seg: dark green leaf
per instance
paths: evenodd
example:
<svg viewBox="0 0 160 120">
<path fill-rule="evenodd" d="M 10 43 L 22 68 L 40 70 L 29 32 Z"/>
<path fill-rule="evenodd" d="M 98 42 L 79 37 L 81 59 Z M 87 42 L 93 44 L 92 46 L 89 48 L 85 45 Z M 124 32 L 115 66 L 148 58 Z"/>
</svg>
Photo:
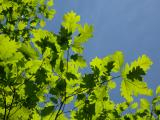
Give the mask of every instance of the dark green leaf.
<svg viewBox="0 0 160 120">
<path fill-rule="evenodd" d="M 47 106 L 49 107 L 45 107 L 41 112 L 42 117 L 43 116 L 47 116 L 48 115 L 52 112 L 53 112 L 54 108 L 54 106 Z"/>
<path fill-rule="evenodd" d="M 130 70 L 128 74 L 127 73 L 127 78 L 133 81 L 136 79 L 137 80 L 142 81 L 143 79 L 142 75 L 145 75 L 145 73 L 143 69 L 141 68 L 139 67 L 141 66 L 136 66 L 138 67 L 134 67 L 131 72 Z"/>
</svg>

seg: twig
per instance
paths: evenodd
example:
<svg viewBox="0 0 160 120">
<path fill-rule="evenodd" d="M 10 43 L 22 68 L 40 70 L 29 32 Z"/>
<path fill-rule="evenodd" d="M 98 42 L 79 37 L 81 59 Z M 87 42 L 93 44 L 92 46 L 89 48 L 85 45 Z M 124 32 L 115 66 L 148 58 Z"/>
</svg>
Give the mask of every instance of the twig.
<svg viewBox="0 0 160 120">
<path fill-rule="evenodd" d="M 6 99 L 5 90 L 3 95 L 3 93 L 2 91 L 2 96 L 3 96 L 5 109 L 4 116 L 4 120 L 6 120 L 7 108 Z"/>
<path fill-rule="evenodd" d="M 29 80 L 33 78 L 35 74 L 31 74 L 33 75 L 28 78 L 25 80 Z M 42 62 L 38 69 L 37 70 L 37 71 L 42 67 L 44 60 L 42 60 Z M 22 86 L 25 82 L 24 82 L 20 84 L 16 89 L 17 89 Z"/>
<path fill-rule="evenodd" d="M 67 85 L 66 85 L 66 81 L 65 81 L 65 96 L 63 101 L 61 101 L 60 107 L 59 107 L 58 112 L 56 114 L 55 120 L 57 120 L 57 119 L 59 115 L 62 114 L 62 112 L 64 111 L 65 105 L 64 102 L 66 101 L 67 97 L 66 97 L 66 87 Z M 68 71 L 68 62 L 69 62 L 69 55 L 71 55 L 69 54 L 70 47 L 68 48 L 68 50 L 67 50 L 67 71 Z M 62 109 L 62 112 L 59 111 Z M 63 108 L 62 107 L 63 107 Z"/>
<path fill-rule="evenodd" d="M 57 119 L 59 115 L 59 113 L 66 99 L 65 97 L 63 101 L 62 100 L 60 106 L 56 115 L 55 120 L 57 120 Z"/>
<path fill-rule="evenodd" d="M 77 93 L 81 93 L 89 89 L 87 88 L 83 89 L 82 91 L 78 91 L 79 89 L 78 87 L 78 89 L 74 91 L 71 95 L 66 97 L 67 99 L 73 96 L 79 94 Z M 121 76 L 116 76 L 110 79 L 108 80 L 112 80 L 120 77 Z M 88 90 L 92 91 L 98 88 L 91 88 Z M 104 81 L 99 84 L 102 85 L 106 82 L 108 81 Z M 76 93 L 74 92 L 77 91 Z"/>
<path fill-rule="evenodd" d="M 10 116 L 14 115 L 16 112 L 22 108 L 22 104 L 20 107 L 15 110 L 11 115 L 10 113 Z"/>
<path fill-rule="evenodd" d="M 68 67 L 69 57 L 70 53 L 69 52 L 70 48 L 68 48 L 67 53 L 67 73 L 68 71 Z"/>
<path fill-rule="evenodd" d="M 13 94 L 12 101 L 10 105 L 9 110 L 7 117 L 8 120 L 10 113 L 13 106 L 14 99 L 15 97 L 15 93 L 16 93 L 15 88 L 13 92 L 14 92 Z"/>
<path fill-rule="evenodd" d="M 74 110 L 78 107 L 86 103 L 82 103 L 74 107 L 70 110 L 68 111 L 63 112 L 66 113 L 70 112 Z"/>
</svg>

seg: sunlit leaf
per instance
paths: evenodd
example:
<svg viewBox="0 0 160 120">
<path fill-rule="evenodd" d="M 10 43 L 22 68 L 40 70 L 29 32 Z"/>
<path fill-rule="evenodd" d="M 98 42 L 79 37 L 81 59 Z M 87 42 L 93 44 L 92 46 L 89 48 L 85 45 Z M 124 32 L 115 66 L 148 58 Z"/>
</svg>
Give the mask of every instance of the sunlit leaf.
<svg viewBox="0 0 160 120">
<path fill-rule="evenodd" d="M 160 94 L 160 87 L 159 85 L 156 89 L 156 95 Z"/>
<path fill-rule="evenodd" d="M 22 21 L 21 20 L 18 24 L 18 29 L 21 30 L 22 30 L 27 26 L 26 23 L 25 23 Z"/>
<path fill-rule="evenodd" d="M 145 109 L 149 109 L 150 108 L 150 104 L 146 99 L 142 98 L 140 100 L 140 108 Z"/>
<path fill-rule="evenodd" d="M 11 57 L 15 54 L 16 54 L 17 51 L 20 46 L 20 44 L 18 44 L 18 43 L 14 41 L 9 39 L 10 38 L 3 35 L 0 35 L 0 59 L 4 60 Z"/>
<path fill-rule="evenodd" d="M 77 24 L 80 20 L 80 16 L 79 16 L 73 11 L 66 13 L 63 18 L 64 22 L 63 20 L 62 26 L 65 27 L 66 30 L 67 28 L 68 32 L 73 32 L 71 33 L 75 32 L 76 28 L 77 30 L 78 24 Z"/>
</svg>

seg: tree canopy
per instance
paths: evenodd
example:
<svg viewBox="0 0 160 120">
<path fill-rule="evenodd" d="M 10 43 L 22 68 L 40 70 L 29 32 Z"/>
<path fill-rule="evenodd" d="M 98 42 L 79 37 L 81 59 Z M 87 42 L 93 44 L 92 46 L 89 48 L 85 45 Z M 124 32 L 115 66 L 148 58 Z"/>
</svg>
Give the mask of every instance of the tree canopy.
<svg viewBox="0 0 160 120">
<path fill-rule="evenodd" d="M 153 63 L 149 57 L 144 54 L 129 64 L 124 62 L 124 56 L 122 51 L 118 51 L 103 58 L 95 57 L 88 66 L 85 60 L 83 56 L 84 47 L 83 44 L 87 42 L 93 35 L 93 26 L 86 23 L 82 25 L 80 22 L 80 16 L 73 11 L 70 11 L 64 15 L 59 33 L 55 33 L 44 29 L 47 20 L 52 20 L 56 12 L 53 8 L 54 0 L 0 0 L 0 119 L 7 120 L 69 120 L 121 120 L 160 120 L 160 86 L 158 86 L 155 92 L 147 86 L 147 82 L 143 79 Z M 111 90 L 116 88 L 117 80 L 120 81 L 120 95 L 124 98 L 124 102 L 117 103 L 112 100 L 110 96 Z M 81 70 L 87 67 L 90 67 L 92 71 L 82 74 Z M 152 101 L 148 101 L 145 96 L 152 96 Z M 135 102 L 134 98 L 138 96 L 139 101 Z"/>
</svg>

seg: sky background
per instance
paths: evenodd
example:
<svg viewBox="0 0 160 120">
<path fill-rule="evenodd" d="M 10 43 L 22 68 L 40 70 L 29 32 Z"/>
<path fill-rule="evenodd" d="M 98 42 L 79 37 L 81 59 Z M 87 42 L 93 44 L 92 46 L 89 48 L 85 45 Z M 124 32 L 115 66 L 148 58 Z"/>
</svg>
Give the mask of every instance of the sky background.
<svg viewBox="0 0 160 120">
<path fill-rule="evenodd" d="M 55 0 L 54 8 L 56 9 L 57 13 L 53 21 L 47 23 L 46 29 L 53 31 L 58 31 L 60 27 L 64 13 L 73 10 L 81 16 L 81 24 L 88 23 L 94 25 L 94 37 L 88 41 L 85 45 L 84 57 L 87 61 L 89 63 L 93 58 L 97 56 L 101 58 L 107 56 L 105 55 L 111 54 L 118 50 L 124 51 L 125 58 L 125 62 L 130 62 L 136 59 L 143 54 L 147 54 L 151 58 L 154 63 L 145 78 L 148 83 L 149 87 L 155 89 L 158 84 L 160 85 L 160 26 L 160 12 L 159 14 L 160 9 L 159 4 L 160 6 L 160 0 Z M 117 97 L 120 93 L 116 91 L 111 92 L 114 93 L 110 96 L 116 101 L 120 101 Z"/>
</svg>

